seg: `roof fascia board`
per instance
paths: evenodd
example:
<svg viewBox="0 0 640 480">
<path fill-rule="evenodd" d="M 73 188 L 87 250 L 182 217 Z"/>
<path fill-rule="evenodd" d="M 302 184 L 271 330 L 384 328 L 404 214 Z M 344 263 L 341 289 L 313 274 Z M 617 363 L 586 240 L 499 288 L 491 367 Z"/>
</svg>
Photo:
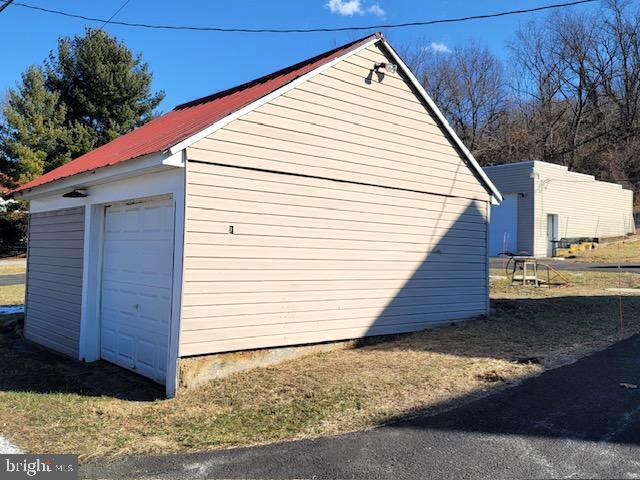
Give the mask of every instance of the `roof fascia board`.
<svg viewBox="0 0 640 480">
<path fill-rule="evenodd" d="M 143 156 L 138 158 L 74 175 L 49 182 L 14 194 L 16 198 L 27 200 L 35 199 L 61 193 L 70 189 L 88 187 L 121 179 L 144 174 L 168 168 L 184 167 L 184 162 L 182 154 L 172 155 L 167 152 L 160 152 Z"/>
<path fill-rule="evenodd" d="M 193 135 L 178 143 L 169 149 L 170 154 L 175 154 L 227 125 L 233 121 L 293 89 L 315 76 L 329 69 L 339 62 L 380 41 L 380 38 L 374 38 L 369 41 L 350 51 L 332 60 L 301 76 L 261 98 L 257 100 L 216 122 L 207 128 Z"/>
<path fill-rule="evenodd" d="M 487 188 L 492 195 L 492 203 L 496 204 L 502 201 L 503 197 L 497 188 L 491 181 L 470 152 L 462 142 L 449 124 L 444 116 L 405 63 L 386 40 L 383 38 L 380 40 L 387 50 L 410 80 L 413 85 L 423 98 L 428 105 L 433 111 L 444 127 L 446 131 L 450 134 L 456 144 L 467 158 L 469 162 L 480 177 L 484 182 Z"/>
</svg>

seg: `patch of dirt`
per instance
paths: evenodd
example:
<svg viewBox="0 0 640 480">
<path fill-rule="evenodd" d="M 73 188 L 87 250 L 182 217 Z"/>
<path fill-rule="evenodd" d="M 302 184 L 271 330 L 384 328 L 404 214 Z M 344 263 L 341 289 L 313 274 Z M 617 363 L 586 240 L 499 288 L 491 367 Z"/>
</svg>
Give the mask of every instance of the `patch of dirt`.
<svg viewBox="0 0 640 480">
<path fill-rule="evenodd" d="M 507 382 L 507 379 L 496 371 L 492 369 L 492 371 L 482 373 L 475 376 L 475 378 L 483 382 L 490 383 Z"/>
</svg>

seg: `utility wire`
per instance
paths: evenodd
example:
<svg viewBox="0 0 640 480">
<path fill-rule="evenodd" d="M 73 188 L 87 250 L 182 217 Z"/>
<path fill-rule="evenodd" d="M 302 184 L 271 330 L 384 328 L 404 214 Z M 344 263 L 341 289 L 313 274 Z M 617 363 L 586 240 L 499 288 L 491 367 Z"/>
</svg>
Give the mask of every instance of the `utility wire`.
<svg viewBox="0 0 640 480">
<path fill-rule="evenodd" d="M 13 2 L 13 0 L 6 0 L 0 7 L 0 12 L 1 12 Z"/>
<path fill-rule="evenodd" d="M 119 12 L 124 9 L 124 8 L 130 1 L 131 0 L 126 0 L 120 7 L 120 8 L 113 13 L 110 18 L 103 23 L 102 26 L 97 29 L 95 33 L 102 31 L 105 26 L 110 23 Z"/>
<path fill-rule="evenodd" d="M 194 26 L 154 24 L 112 21 L 31 5 L 14 1 L 13 5 L 25 8 L 63 16 L 85 20 L 85 21 L 110 23 L 114 25 L 152 29 L 177 30 L 248 33 L 306 33 L 372 30 L 399 28 L 463 22 L 473 20 L 481 20 L 506 16 L 530 13 L 596 2 L 597 0 L 577 0 L 573 2 L 552 4 L 533 8 L 507 11 L 490 14 L 443 19 L 392 24 L 383 24 L 364 26 L 329 28 L 311 28 L 305 29 L 245 28 L 202 27 Z"/>
</svg>

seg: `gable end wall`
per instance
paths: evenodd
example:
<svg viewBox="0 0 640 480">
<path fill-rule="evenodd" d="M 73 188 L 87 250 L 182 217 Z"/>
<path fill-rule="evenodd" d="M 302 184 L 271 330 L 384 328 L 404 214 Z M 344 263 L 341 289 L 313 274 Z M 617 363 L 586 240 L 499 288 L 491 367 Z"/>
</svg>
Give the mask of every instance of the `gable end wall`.
<svg viewBox="0 0 640 480">
<path fill-rule="evenodd" d="M 372 45 L 201 140 L 187 150 L 186 224 L 180 356 L 337 340 L 417 330 L 487 313 L 488 303 L 486 243 L 489 195 L 452 141 L 401 74 L 379 76 L 371 69 L 375 63 L 390 61 L 379 47 Z"/>
</svg>

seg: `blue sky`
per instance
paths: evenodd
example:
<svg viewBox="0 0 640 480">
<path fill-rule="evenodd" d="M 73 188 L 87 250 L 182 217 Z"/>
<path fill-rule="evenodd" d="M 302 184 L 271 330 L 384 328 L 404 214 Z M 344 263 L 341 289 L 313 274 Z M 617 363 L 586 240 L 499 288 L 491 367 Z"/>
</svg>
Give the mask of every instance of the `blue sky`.
<svg viewBox="0 0 640 480">
<path fill-rule="evenodd" d="M 109 25 L 104 29 L 123 40 L 136 52 L 141 52 L 154 75 L 154 89 L 164 89 L 167 95 L 159 110 L 167 111 L 177 104 L 221 90 L 289 65 L 367 34 L 363 32 L 297 34 L 252 34 L 170 31 L 157 31 Z M 209 26 L 261 28 L 265 27 L 284 28 L 337 27 L 401 22 L 482 14 L 521 8 L 530 8 L 557 2 L 553 0 L 498 0 L 482 1 L 456 0 L 141 0 L 131 0 L 115 19 L 122 21 Z M 57 37 L 81 33 L 85 26 L 97 26 L 89 22 L 37 12 L 13 5 L 0 14 L 0 94 L 13 85 L 27 66 L 40 63 L 55 46 Z M 497 55 L 507 57 L 506 44 L 519 24 L 548 14 L 538 13 L 456 24 L 388 30 L 383 32 L 395 47 L 417 43 L 436 46 L 445 55 L 448 47 L 473 40 L 486 44 Z M 35 5 L 100 18 L 108 18 L 123 4 L 125 0 L 103 0 L 96 2 L 73 0 L 16 0 Z M 599 8 L 598 3 L 569 8 L 583 10 Z"/>
</svg>

